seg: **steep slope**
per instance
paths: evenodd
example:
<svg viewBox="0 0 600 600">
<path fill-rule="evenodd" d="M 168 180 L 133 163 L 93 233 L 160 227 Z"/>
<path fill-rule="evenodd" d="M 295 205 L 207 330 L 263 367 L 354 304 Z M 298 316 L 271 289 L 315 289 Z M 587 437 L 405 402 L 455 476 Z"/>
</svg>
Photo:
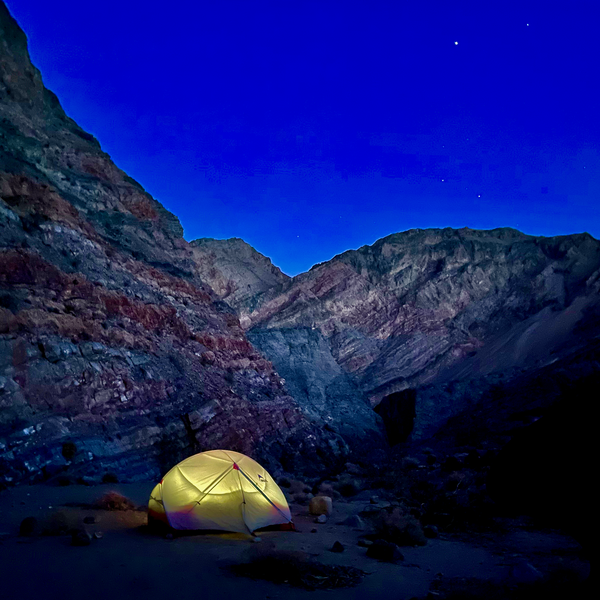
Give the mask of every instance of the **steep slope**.
<svg viewBox="0 0 600 600">
<path fill-rule="evenodd" d="M 212 288 L 219 298 L 223 299 L 236 310 L 245 312 L 252 310 L 259 301 L 260 295 L 269 290 L 287 283 L 291 278 L 286 275 L 267 258 L 240 238 L 221 240 L 209 238 L 202 238 L 190 242 L 197 274 Z"/>
<path fill-rule="evenodd" d="M 470 403 L 434 391 L 454 381 L 473 382 L 489 377 L 510 378 L 515 371 L 537 369 L 583 348 L 600 334 L 597 317 L 600 305 L 600 242 L 586 234 L 546 238 L 529 236 L 509 228 L 485 231 L 444 229 L 440 230 L 413 230 L 386 237 L 369 246 L 342 254 L 261 295 L 255 310 L 242 311 L 240 318 L 254 344 L 263 351 L 284 374 L 291 387 L 304 385 L 306 378 L 329 380 L 330 363 L 338 364 L 341 376 L 355 389 L 354 402 L 366 395 L 374 405 L 393 392 L 427 386 L 434 392 L 418 394 L 414 435 L 425 435 L 454 413 L 468 407 Z M 311 333 L 303 346 L 287 342 L 302 328 Z M 312 356 L 295 369 L 289 369 L 291 354 Z M 307 403 L 321 403 L 322 393 L 309 391 Z"/>
<path fill-rule="evenodd" d="M 193 251 L 183 239 L 179 221 L 114 164 L 95 139 L 65 115 L 56 97 L 44 87 L 39 72 L 30 63 L 25 35 L 0 1 L 0 484 L 53 476 L 68 466 L 73 475 L 100 475 L 109 470 L 129 479 L 154 477 L 182 456 L 207 448 L 227 447 L 251 454 L 272 467 L 300 468 L 331 464 L 346 453 L 346 444 L 337 434 L 311 421 L 292 399 L 271 364 L 248 341 L 233 310 L 213 293 L 200 278 Z"/>
</svg>

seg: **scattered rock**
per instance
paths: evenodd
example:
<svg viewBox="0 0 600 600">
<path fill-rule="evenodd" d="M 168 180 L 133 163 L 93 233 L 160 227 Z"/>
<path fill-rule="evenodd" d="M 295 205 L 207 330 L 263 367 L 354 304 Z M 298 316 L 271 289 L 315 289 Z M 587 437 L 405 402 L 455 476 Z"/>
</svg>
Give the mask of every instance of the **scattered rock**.
<svg viewBox="0 0 600 600">
<path fill-rule="evenodd" d="M 93 537 L 96 539 L 102 539 L 103 537 L 103 532 L 98 531 L 94 533 Z"/>
<path fill-rule="evenodd" d="M 316 496 L 310 500 L 309 506 L 309 510 L 310 514 L 315 515 L 331 515 L 333 507 L 331 497 L 325 496 Z"/>
<path fill-rule="evenodd" d="M 381 539 L 377 539 L 368 547 L 366 555 L 375 559 L 388 562 L 395 562 L 403 560 L 405 559 L 399 548 L 396 544 Z"/>
<path fill-rule="evenodd" d="M 366 547 L 366 548 L 370 547 L 373 543 L 373 541 L 368 539 L 362 538 L 360 538 L 357 543 L 358 546 L 362 547 Z"/>
<path fill-rule="evenodd" d="M 345 548 L 339 541 L 335 541 L 330 551 L 336 553 L 340 553 L 344 552 Z"/>
<path fill-rule="evenodd" d="M 311 533 L 316 533 L 318 532 L 317 528 L 312 528 L 311 531 Z"/>
<path fill-rule="evenodd" d="M 321 524 L 325 524 L 326 523 L 328 519 L 327 515 L 323 514 L 318 517 L 317 517 L 314 522 Z"/>
<path fill-rule="evenodd" d="M 374 526 L 380 538 L 396 544 L 406 546 L 425 545 L 427 541 L 420 523 L 415 516 L 406 511 L 408 510 L 401 506 L 396 506 L 379 512 L 374 519 Z"/>
<path fill-rule="evenodd" d="M 298 493 L 293 496 L 292 501 L 298 504 L 305 505 L 311 500 L 312 496 L 308 494 L 304 493 Z"/>
<path fill-rule="evenodd" d="M 365 530 L 365 524 L 361 517 L 357 515 L 352 515 L 347 518 L 338 524 L 344 525 L 356 529 Z"/>
<path fill-rule="evenodd" d="M 31 536 L 35 535 L 39 533 L 39 524 L 37 519 L 33 516 L 29 516 L 22 520 L 20 525 L 19 534 L 22 536 Z"/>
<path fill-rule="evenodd" d="M 260 543 L 262 541 L 260 537 L 255 536 L 251 538 L 252 543 Z"/>
<path fill-rule="evenodd" d="M 311 492 L 311 487 L 301 481 L 297 480 L 291 480 L 289 487 L 289 493 L 293 495 L 302 493 L 307 494 Z"/>
<path fill-rule="evenodd" d="M 370 499 L 370 503 L 373 504 L 377 504 L 379 500 L 379 497 L 377 496 L 372 496 Z"/>
</svg>

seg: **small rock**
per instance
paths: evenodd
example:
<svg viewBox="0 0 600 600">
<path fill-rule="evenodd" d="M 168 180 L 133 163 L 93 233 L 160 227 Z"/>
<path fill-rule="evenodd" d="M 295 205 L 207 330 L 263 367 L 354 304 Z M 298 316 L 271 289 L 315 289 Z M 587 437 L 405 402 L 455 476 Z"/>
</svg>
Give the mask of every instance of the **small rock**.
<svg viewBox="0 0 600 600">
<path fill-rule="evenodd" d="M 21 536 L 30 536 L 35 535 L 38 531 L 38 520 L 34 517 L 30 516 L 27 517 L 21 522 L 19 532 Z"/>
<path fill-rule="evenodd" d="M 316 533 L 318 532 L 317 528 L 313 528 L 312 530 L 311 528 L 311 533 Z"/>
<path fill-rule="evenodd" d="M 357 545 L 361 547 L 366 547 L 366 548 L 370 547 L 373 543 L 373 542 L 374 541 L 362 538 L 358 540 Z"/>
<path fill-rule="evenodd" d="M 339 524 L 348 526 L 356 529 L 365 530 L 365 524 L 363 520 L 357 515 L 351 515 Z"/>
<path fill-rule="evenodd" d="M 373 504 L 377 504 L 379 499 L 379 497 L 377 496 L 372 496 L 370 499 L 370 503 Z"/>
<path fill-rule="evenodd" d="M 136 505 L 131 500 L 116 492 L 108 492 L 95 501 L 93 508 L 94 508 L 112 511 L 119 511 L 136 510 Z"/>
<path fill-rule="evenodd" d="M 86 516 L 85 518 L 84 516 L 83 522 L 86 524 L 93 524 L 96 522 L 96 518 L 93 516 Z"/>
<path fill-rule="evenodd" d="M 310 514 L 315 515 L 332 515 L 332 501 L 331 497 L 318 495 L 311 499 L 310 498 L 309 509 Z"/>
<path fill-rule="evenodd" d="M 368 546 L 366 555 L 379 560 L 389 562 L 396 562 L 404 559 L 404 557 L 397 545 L 381 539 L 376 539 L 369 548 Z"/>
<path fill-rule="evenodd" d="M 174 537 L 172 533 L 168 533 L 163 537 L 168 540 L 173 540 L 174 538 Z"/>
<path fill-rule="evenodd" d="M 0 532 L 0 540 L 6 539 L 10 537 L 10 533 L 8 532 Z"/>
<path fill-rule="evenodd" d="M 95 532 L 93 537 L 96 539 L 102 539 L 103 537 L 103 532 L 98 531 L 96 532 Z"/>
<path fill-rule="evenodd" d="M 252 537 L 252 540 L 250 540 L 254 543 L 260 543 L 262 541 L 260 537 Z"/>
<path fill-rule="evenodd" d="M 430 539 L 437 538 L 439 534 L 438 532 L 438 528 L 436 526 L 432 525 L 426 525 L 423 529 L 424 536 Z"/>
<path fill-rule="evenodd" d="M 314 522 L 321 524 L 325 524 L 327 521 L 327 515 L 323 514 L 318 517 L 317 517 Z"/>
<path fill-rule="evenodd" d="M 85 546 L 89 546 L 91 544 L 92 536 L 86 530 L 82 529 L 78 529 L 78 530 L 72 532 L 71 545 L 79 547 Z"/>
<path fill-rule="evenodd" d="M 345 549 L 343 545 L 339 541 L 335 541 L 330 551 L 332 552 L 339 553 L 344 552 Z"/>
</svg>

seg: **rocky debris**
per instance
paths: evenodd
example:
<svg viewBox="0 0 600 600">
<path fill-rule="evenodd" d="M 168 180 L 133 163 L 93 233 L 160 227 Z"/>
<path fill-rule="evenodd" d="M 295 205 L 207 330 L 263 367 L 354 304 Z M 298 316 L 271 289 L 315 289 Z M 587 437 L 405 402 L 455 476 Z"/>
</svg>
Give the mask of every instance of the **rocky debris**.
<svg viewBox="0 0 600 600">
<path fill-rule="evenodd" d="M 349 477 L 343 477 L 333 486 L 336 491 L 343 497 L 351 497 L 357 495 L 361 489 L 361 483 L 356 479 Z"/>
<path fill-rule="evenodd" d="M 95 516 L 90 515 L 83 518 L 83 522 L 86 524 L 93 524 L 97 521 L 96 520 Z"/>
<path fill-rule="evenodd" d="M 400 505 L 381 510 L 370 517 L 374 527 L 377 537 L 402 546 L 410 546 L 425 545 L 427 541 L 420 522 L 405 506 Z"/>
<path fill-rule="evenodd" d="M 360 516 L 356 515 L 351 515 L 338 524 L 343 525 L 359 530 L 365 530 L 365 524 L 363 520 Z"/>
<path fill-rule="evenodd" d="M 316 496 L 310 500 L 309 507 L 309 511 L 311 515 L 317 515 L 315 516 L 323 515 L 330 516 L 333 511 L 333 503 L 331 498 L 327 496 Z"/>
<path fill-rule="evenodd" d="M 315 519 L 315 523 L 323 524 L 327 523 L 328 519 L 327 515 L 325 514 L 321 514 Z"/>
<path fill-rule="evenodd" d="M 341 542 L 337 541 L 336 540 L 330 550 L 332 552 L 336 553 L 340 553 L 344 552 L 345 548 Z"/>
<path fill-rule="evenodd" d="M 381 539 L 375 539 L 371 545 L 367 549 L 366 555 L 371 558 L 387 562 L 396 562 L 404 560 L 404 556 L 397 545 L 391 542 Z"/>
</svg>

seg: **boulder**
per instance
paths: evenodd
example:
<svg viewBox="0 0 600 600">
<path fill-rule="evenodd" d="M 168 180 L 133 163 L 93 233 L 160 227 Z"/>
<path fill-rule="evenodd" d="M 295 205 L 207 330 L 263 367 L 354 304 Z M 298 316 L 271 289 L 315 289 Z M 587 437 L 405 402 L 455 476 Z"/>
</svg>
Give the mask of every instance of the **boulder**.
<svg viewBox="0 0 600 600">
<path fill-rule="evenodd" d="M 343 525 L 356 529 L 363 530 L 365 529 L 365 524 L 361 517 L 357 515 L 352 515 L 347 518 L 338 524 Z"/>
<path fill-rule="evenodd" d="M 331 497 L 325 496 L 316 496 L 310 500 L 309 507 L 309 513 L 316 516 L 321 515 L 331 515 L 333 510 L 333 506 Z"/>
<path fill-rule="evenodd" d="M 99 498 L 94 502 L 93 507 L 97 509 L 113 511 L 119 511 L 136 510 L 137 506 L 129 499 L 117 492 L 108 492 Z"/>
</svg>

